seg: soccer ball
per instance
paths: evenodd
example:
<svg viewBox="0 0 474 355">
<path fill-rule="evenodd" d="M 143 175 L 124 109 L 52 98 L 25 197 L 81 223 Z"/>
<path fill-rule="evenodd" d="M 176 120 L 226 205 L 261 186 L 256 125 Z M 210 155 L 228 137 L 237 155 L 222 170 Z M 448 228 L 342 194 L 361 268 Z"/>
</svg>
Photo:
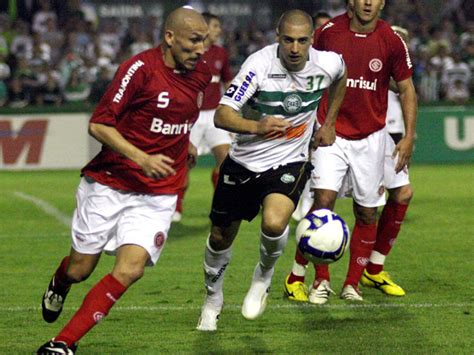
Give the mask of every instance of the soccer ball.
<svg viewBox="0 0 474 355">
<path fill-rule="evenodd" d="M 320 209 L 312 212 L 302 219 L 298 225 L 296 231 L 297 246 L 299 250 L 307 260 L 316 264 L 328 264 L 337 261 L 342 257 L 350 242 L 350 232 L 348 227 L 344 220 L 335 213 L 328 209 Z"/>
</svg>

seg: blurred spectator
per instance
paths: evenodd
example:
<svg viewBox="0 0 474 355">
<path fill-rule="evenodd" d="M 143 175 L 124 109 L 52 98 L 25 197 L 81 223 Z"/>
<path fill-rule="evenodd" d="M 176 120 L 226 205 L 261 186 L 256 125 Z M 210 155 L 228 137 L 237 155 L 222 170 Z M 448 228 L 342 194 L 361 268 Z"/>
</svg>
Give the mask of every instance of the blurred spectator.
<svg viewBox="0 0 474 355">
<path fill-rule="evenodd" d="M 92 84 L 91 92 L 90 97 L 90 103 L 98 103 L 101 98 L 105 92 L 107 87 L 111 81 L 111 76 L 114 74 L 110 72 L 111 68 L 107 65 L 106 65 L 99 68 L 98 76 L 96 80 Z"/>
<path fill-rule="evenodd" d="M 33 17 L 32 25 L 32 29 L 34 33 L 42 34 L 48 31 L 47 21 L 52 20 L 55 24 L 57 21 L 57 17 L 56 13 L 52 10 L 50 0 L 40 0 L 40 10 L 35 13 Z"/>
<path fill-rule="evenodd" d="M 10 82 L 9 88 L 8 99 L 8 106 L 14 108 L 22 108 L 27 106 L 30 102 L 30 98 L 29 91 L 25 89 L 22 80 L 14 77 Z"/>
<path fill-rule="evenodd" d="M 448 47 L 444 45 L 440 45 L 438 48 L 437 53 L 430 59 L 430 63 L 435 67 L 439 74 L 440 75 L 446 67 L 452 64 L 453 60 L 451 56 L 450 57 L 450 52 Z"/>
<path fill-rule="evenodd" d="M 72 70 L 69 80 L 66 85 L 64 89 L 64 98 L 66 102 L 85 102 L 88 98 L 90 94 L 91 90 L 90 84 L 85 81 L 80 74 L 79 69 L 75 68 L 77 69 Z"/>
<path fill-rule="evenodd" d="M 429 61 L 426 66 L 426 71 L 421 77 L 418 86 L 418 94 L 421 102 L 428 102 L 439 101 L 440 88 L 440 84 L 439 73 L 436 67 Z"/>
<path fill-rule="evenodd" d="M 454 52 L 452 55 L 453 62 L 447 63 L 442 72 L 442 77 L 441 81 L 445 95 L 448 93 L 451 88 L 455 87 L 459 90 L 459 85 L 455 85 L 455 82 L 460 81 L 464 87 L 468 90 L 471 79 L 471 71 L 467 63 L 461 61 L 461 56 L 459 52 Z"/>
<path fill-rule="evenodd" d="M 467 86 L 463 81 L 464 80 L 456 79 L 449 87 L 447 91 L 446 99 L 451 102 L 459 105 L 463 105 L 468 101 L 470 97 L 469 90 Z"/>
<path fill-rule="evenodd" d="M 12 40 L 10 48 L 11 53 L 18 58 L 24 58 L 31 59 L 32 55 L 33 43 L 33 38 L 29 33 L 29 29 L 28 24 L 22 21 L 17 21 L 14 26 L 15 34 Z"/>
<path fill-rule="evenodd" d="M 134 42 L 130 45 L 130 55 L 132 56 L 137 54 L 148 49 L 152 48 L 153 46 L 147 35 L 143 32 L 139 32 L 136 36 L 136 38 Z"/>
<path fill-rule="evenodd" d="M 0 47 L 0 107 L 5 106 L 3 105 L 7 102 L 8 96 L 7 80 L 10 78 L 11 72 L 9 65 L 5 62 L 6 56 L 8 52 L 7 51 L 5 47 Z"/>
<path fill-rule="evenodd" d="M 36 104 L 41 106 L 44 105 L 50 105 L 59 106 L 62 102 L 62 95 L 58 75 L 53 71 L 47 71 L 46 82 L 41 86 L 39 91 L 36 96 L 35 100 Z"/>
<path fill-rule="evenodd" d="M 56 21 L 50 18 L 46 20 L 46 25 L 47 31 L 40 35 L 41 41 L 49 45 L 50 51 L 51 63 L 55 64 L 59 61 L 61 56 L 63 53 L 63 47 L 65 40 L 65 36 L 61 30 L 60 32 L 57 28 Z"/>
</svg>

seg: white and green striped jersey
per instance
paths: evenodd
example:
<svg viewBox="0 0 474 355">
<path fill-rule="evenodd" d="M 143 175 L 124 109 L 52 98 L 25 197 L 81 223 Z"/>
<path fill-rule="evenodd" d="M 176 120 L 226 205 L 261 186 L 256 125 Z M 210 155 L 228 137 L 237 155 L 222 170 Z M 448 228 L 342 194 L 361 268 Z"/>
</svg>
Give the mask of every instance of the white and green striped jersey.
<svg viewBox="0 0 474 355">
<path fill-rule="evenodd" d="M 316 111 L 323 92 L 332 82 L 341 78 L 345 70 L 345 65 L 341 56 L 333 52 L 318 51 L 310 47 L 309 58 L 304 68 L 298 72 L 289 72 L 281 63 L 278 54 L 278 43 L 268 46 L 249 56 L 221 99 L 220 104 L 229 106 L 235 110 L 244 112 L 244 117 L 258 120 L 267 115 L 283 118 L 291 122 L 291 127 L 283 134 L 263 136 L 248 134 L 236 134 L 229 153 L 232 159 L 253 172 L 262 172 L 276 166 L 288 163 L 308 160 L 308 150 L 316 115 Z"/>
</svg>

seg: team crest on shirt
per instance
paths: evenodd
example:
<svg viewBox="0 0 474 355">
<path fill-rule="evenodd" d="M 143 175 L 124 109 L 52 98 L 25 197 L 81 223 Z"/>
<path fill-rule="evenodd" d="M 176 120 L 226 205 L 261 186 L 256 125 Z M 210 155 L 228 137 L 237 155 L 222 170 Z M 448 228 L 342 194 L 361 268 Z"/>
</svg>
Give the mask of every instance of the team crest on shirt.
<svg viewBox="0 0 474 355">
<path fill-rule="evenodd" d="M 284 99 L 283 103 L 285 111 L 291 114 L 299 112 L 302 106 L 302 100 L 299 95 L 295 94 L 291 94 Z"/>
<path fill-rule="evenodd" d="M 378 72 L 382 69 L 383 65 L 382 61 L 376 57 L 369 62 L 369 66 L 370 70 L 374 72 Z"/>
<path fill-rule="evenodd" d="M 165 237 L 164 233 L 160 231 L 161 232 L 156 233 L 155 238 L 155 245 L 157 249 L 159 249 L 163 247 L 165 241 Z"/>
<path fill-rule="evenodd" d="M 292 174 L 286 173 L 282 175 L 280 179 L 283 183 L 288 184 L 292 183 L 296 180 L 294 176 Z"/>
<path fill-rule="evenodd" d="M 197 96 L 197 107 L 200 109 L 201 108 L 203 103 L 204 93 L 201 91 L 200 90 Z"/>
<path fill-rule="evenodd" d="M 223 69 L 222 68 L 223 64 L 222 61 L 218 60 L 216 60 L 214 65 L 217 70 Z"/>
</svg>

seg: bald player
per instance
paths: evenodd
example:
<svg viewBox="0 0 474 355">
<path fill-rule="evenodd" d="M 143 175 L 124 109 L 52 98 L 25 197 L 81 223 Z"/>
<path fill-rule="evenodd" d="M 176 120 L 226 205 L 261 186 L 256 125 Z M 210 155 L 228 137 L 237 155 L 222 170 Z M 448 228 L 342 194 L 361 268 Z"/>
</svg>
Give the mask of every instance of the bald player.
<svg viewBox="0 0 474 355">
<path fill-rule="evenodd" d="M 218 318 L 224 304 L 223 281 L 226 269 L 231 259 L 232 244 L 238 232 L 242 220 L 250 221 L 262 210 L 261 231 L 259 237 L 260 261 L 256 264 L 250 287 L 242 305 L 242 315 L 249 320 L 259 317 L 264 311 L 275 265 L 287 242 L 289 232 L 288 223 L 313 166 L 308 162 L 309 143 L 312 138 L 317 106 L 324 90 L 329 89 L 329 105 L 328 120 L 314 136 L 315 145 L 331 145 L 335 139 L 334 121 L 345 93 L 346 81 L 346 70 L 342 57 L 333 52 L 323 52 L 312 49 L 313 24 L 312 19 L 307 13 L 299 10 L 292 10 L 283 14 L 277 28 L 278 42 L 268 46 L 253 54 L 247 59 L 221 99 L 214 118 L 215 126 L 237 134 L 228 154 L 221 167 L 219 179 L 214 195 L 210 217 L 212 224 L 205 248 L 204 265 L 206 296 L 197 328 L 201 331 L 216 331 Z M 240 114 L 245 105 L 246 109 Z"/>
<path fill-rule="evenodd" d="M 122 63 L 114 78 L 90 119 L 89 132 L 93 137 L 103 144 L 102 149 L 81 171 L 81 181 L 77 191 L 77 206 L 72 222 L 72 245 L 69 256 L 64 257 L 49 284 L 43 298 L 42 305 L 43 317 L 46 322 L 54 322 L 60 315 L 66 297 L 72 285 L 88 278 L 95 268 L 104 249 L 117 256 L 113 270 L 91 288 L 77 312 L 57 335 L 38 349 L 38 354 L 73 354 L 79 340 L 107 315 L 112 307 L 129 287 L 143 276 L 145 266 L 153 266 L 159 258 L 166 240 L 177 198 L 178 187 L 183 185 L 186 174 L 190 128 L 197 118 L 205 89 L 212 78 L 207 65 L 199 60 L 204 52 L 204 42 L 208 34 L 208 26 L 200 14 L 191 9 L 181 8 L 171 12 L 165 23 L 164 40 L 160 46 L 143 52 Z"/>
</svg>

